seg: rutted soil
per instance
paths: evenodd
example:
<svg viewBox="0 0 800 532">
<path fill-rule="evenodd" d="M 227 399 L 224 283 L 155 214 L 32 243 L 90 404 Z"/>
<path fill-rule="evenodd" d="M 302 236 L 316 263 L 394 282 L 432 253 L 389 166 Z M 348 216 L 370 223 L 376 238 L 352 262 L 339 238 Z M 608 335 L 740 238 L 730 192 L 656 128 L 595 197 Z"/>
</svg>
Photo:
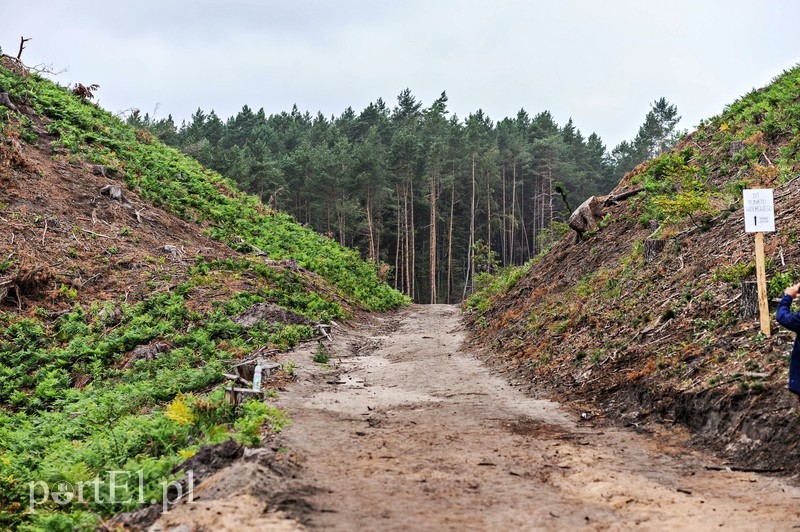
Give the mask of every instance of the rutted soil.
<svg viewBox="0 0 800 532">
<path fill-rule="evenodd" d="M 354 329 L 335 327 L 331 361 L 327 369 L 309 361 L 312 348 L 289 355 L 296 362 L 299 381 L 282 393 L 277 405 L 288 410 L 294 422 L 268 449 L 248 453 L 238 462 L 203 482 L 195 492 L 195 502 L 174 508 L 153 528 L 160 531 L 182 523 L 208 530 L 248 530 L 314 528 L 346 530 L 409 530 L 426 529 L 517 530 L 540 529 L 619 530 L 637 526 L 643 529 L 787 529 L 800 525 L 800 490 L 781 479 L 760 475 L 707 468 L 721 466 L 718 460 L 683 447 L 687 433 L 662 430 L 646 433 L 612 427 L 587 412 L 545 400 L 533 399 L 491 372 L 475 353 L 466 349 L 456 306 L 419 306 Z"/>
</svg>

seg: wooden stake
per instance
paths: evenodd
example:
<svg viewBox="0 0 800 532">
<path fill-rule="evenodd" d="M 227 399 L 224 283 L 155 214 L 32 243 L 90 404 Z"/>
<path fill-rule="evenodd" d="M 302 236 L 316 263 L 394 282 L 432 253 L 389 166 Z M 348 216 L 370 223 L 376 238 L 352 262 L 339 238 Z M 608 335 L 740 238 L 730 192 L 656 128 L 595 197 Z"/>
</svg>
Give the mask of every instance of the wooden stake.
<svg viewBox="0 0 800 532">
<path fill-rule="evenodd" d="M 759 311 L 761 331 L 765 336 L 771 336 L 770 323 L 770 318 L 768 305 L 765 268 L 764 235 L 762 232 L 755 232 L 755 239 L 756 268 L 758 289 Z"/>
</svg>

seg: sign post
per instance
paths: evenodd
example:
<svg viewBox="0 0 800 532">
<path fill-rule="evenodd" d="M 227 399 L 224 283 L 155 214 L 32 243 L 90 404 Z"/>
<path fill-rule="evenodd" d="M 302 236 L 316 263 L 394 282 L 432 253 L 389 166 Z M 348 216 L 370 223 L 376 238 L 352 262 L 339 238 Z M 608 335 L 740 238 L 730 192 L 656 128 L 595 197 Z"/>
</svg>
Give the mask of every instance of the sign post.
<svg viewBox="0 0 800 532">
<path fill-rule="evenodd" d="M 775 232 L 775 223 L 773 193 L 773 189 L 744 189 L 743 198 L 745 225 L 745 231 L 749 233 L 755 233 L 755 255 L 759 309 L 761 332 L 768 337 L 771 333 L 770 326 L 770 319 L 767 296 L 764 245 L 764 232 Z"/>
</svg>

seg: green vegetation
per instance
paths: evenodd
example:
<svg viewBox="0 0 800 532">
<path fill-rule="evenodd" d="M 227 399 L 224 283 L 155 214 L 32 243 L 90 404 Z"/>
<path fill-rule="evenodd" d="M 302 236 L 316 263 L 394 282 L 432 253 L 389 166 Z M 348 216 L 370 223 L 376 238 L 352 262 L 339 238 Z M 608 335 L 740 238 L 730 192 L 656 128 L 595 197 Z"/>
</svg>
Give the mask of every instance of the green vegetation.
<svg viewBox="0 0 800 532">
<path fill-rule="evenodd" d="M 1 313 L 0 317 L 0 404 L 6 405 L 0 414 L 0 526 L 9 527 L 24 524 L 47 529 L 55 522 L 78 526 L 97 524 L 92 513 L 106 515 L 134 507 L 136 503 L 60 507 L 51 501 L 38 506 L 36 515 L 26 513 L 30 482 L 41 481 L 54 486 L 60 482 L 88 482 L 113 470 L 129 472 L 132 483 L 143 470 L 147 500 L 160 497 L 162 483 L 172 480 L 171 468 L 204 445 L 234 438 L 248 445 L 258 445 L 264 424 L 277 431 L 289 422 L 284 413 L 259 402 L 245 404 L 239 413 L 223 401 L 222 373 L 233 358 L 263 345 L 288 348 L 313 335 L 311 327 L 260 323 L 247 329 L 234 323 L 231 317 L 255 303 L 274 298 L 276 291 L 268 284 L 260 290 L 236 294 L 230 301 L 216 304 L 214 310 L 204 314 L 190 310 L 193 290 L 202 273 L 233 265 L 226 263 L 203 263 L 195 269 L 193 279 L 178 286 L 174 291 L 154 296 L 135 305 L 118 304 L 119 313 L 112 313 L 116 303 L 96 304 L 86 308 L 79 305 L 47 325 L 40 320 Z M 282 284 L 294 309 L 314 319 L 340 315 L 342 310 L 314 299 L 302 300 L 293 296 L 291 286 L 302 288 L 302 279 L 287 276 Z M 170 346 L 168 351 L 156 354 L 152 360 L 131 358 L 132 348 L 157 341 Z M 276 272 L 252 263 L 248 273 L 272 282 Z M 240 272 L 247 263 L 235 263 Z"/>
<path fill-rule="evenodd" d="M 662 98 L 654 102 L 635 141 L 618 146 L 611 157 L 598 134 L 584 135 L 571 120 L 559 125 L 548 110 L 530 116 L 525 110 L 495 123 L 481 111 L 448 119 L 446 93 L 425 107 L 407 88 L 399 95 L 394 109 L 380 98 L 359 113 L 349 108 L 339 116 L 331 118 L 297 110 L 270 115 L 247 106 L 225 122 L 213 112 L 198 111 L 178 128 L 171 117 L 158 120 L 138 114 L 129 117 L 129 123 L 145 129 L 226 176 L 236 179 L 243 189 L 258 194 L 313 227 L 357 247 L 367 258 L 383 260 L 394 267 L 394 285 L 419 302 L 450 302 L 469 280 L 468 289 L 474 288 L 473 272 L 485 270 L 471 253 L 479 238 L 497 255 L 497 266 L 521 265 L 552 245 L 561 234 L 561 227 L 553 227 L 553 222 L 563 221 L 587 196 L 608 194 L 628 169 L 669 149 L 676 140 L 677 109 Z M 451 257 L 445 274 L 444 257 Z M 437 242 L 431 254 L 430 242 Z"/>
<path fill-rule="evenodd" d="M 510 291 L 522 277 L 528 274 L 535 260 L 530 260 L 526 264 L 517 267 L 513 266 L 504 268 L 493 275 L 485 273 L 481 273 L 478 277 L 477 284 L 477 290 L 466 299 L 464 306 L 467 309 L 472 309 L 480 314 L 486 311 L 490 306 L 493 299 Z"/>
<path fill-rule="evenodd" d="M 326 346 L 321 342 L 319 342 L 317 348 L 313 357 L 313 362 L 321 364 L 327 364 L 330 359 Z"/>
<path fill-rule="evenodd" d="M 714 271 L 711 279 L 715 282 L 725 282 L 730 284 L 732 288 L 737 288 L 743 280 L 754 275 L 755 269 L 755 262 L 749 262 L 747 263 L 738 263 L 731 265 L 721 267 Z"/>
<path fill-rule="evenodd" d="M 49 118 L 48 132 L 57 137 L 53 143 L 56 150 L 94 164 L 104 165 L 144 198 L 174 213 L 188 221 L 202 225 L 210 236 L 246 253 L 261 250 L 273 259 L 292 259 L 301 266 L 322 276 L 340 291 L 340 295 L 354 305 L 370 310 L 384 310 L 405 304 L 406 299 L 378 278 L 379 265 L 363 261 L 356 251 L 344 248 L 333 241 L 299 225 L 289 215 L 264 208 L 257 198 L 238 192 L 232 182 L 203 167 L 195 160 L 165 145 L 148 133 L 130 126 L 86 100 L 75 97 L 66 89 L 34 75 L 19 77 L 0 67 L 0 92 L 8 92 L 12 100 L 27 102 L 37 114 Z"/>
<path fill-rule="evenodd" d="M 36 121 L 0 106 L 0 140 L 13 134 L 34 145 L 49 141 L 56 154 L 77 166 L 97 163 L 145 199 L 201 227 L 208 235 L 243 253 L 266 254 L 270 262 L 254 255 L 233 260 L 197 260 L 176 278 L 164 271 L 171 284 L 147 282 L 151 292 L 143 301 L 113 300 L 105 293 L 94 303 L 87 302 L 78 285 L 58 280 L 50 297 L 29 312 L 0 312 L 0 529 L 43 530 L 93 529 L 101 518 L 138 506 L 143 501 L 162 500 L 165 485 L 181 477 L 173 468 L 190 457 L 203 445 L 233 440 L 249 446 L 259 445 L 269 431 L 279 431 L 290 422 L 283 411 L 254 400 L 234 408 L 224 400 L 224 376 L 231 363 L 261 347 L 288 349 L 314 336 L 311 326 L 261 322 L 246 328 L 232 319 L 257 303 L 273 303 L 318 322 L 347 318 L 351 309 L 382 310 L 406 304 L 407 298 L 380 281 L 381 264 L 362 261 L 358 253 L 295 223 L 290 216 L 264 207 L 257 199 L 237 191 L 232 183 L 142 131 L 124 123 L 93 104 L 36 75 L 19 77 L 0 67 L 0 91 L 34 111 Z M 37 491 L 35 513 L 28 512 L 32 484 L 44 489 L 93 493 L 69 504 L 61 504 Z M 106 246 L 97 261 L 114 262 L 125 252 L 123 246 Z M 14 254 L 0 259 L 0 274 L 19 267 Z M 142 255 L 145 264 L 162 267 L 166 259 Z M 140 229 L 123 227 L 117 236 L 127 238 Z M 64 254 L 74 260 L 81 256 L 78 248 L 70 248 Z M 115 481 L 117 491 L 136 495 L 111 499 Z M 291 362 L 283 368 L 289 376 L 295 372 Z M 60 306 L 57 312 L 49 305 L 55 300 Z"/>
</svg>

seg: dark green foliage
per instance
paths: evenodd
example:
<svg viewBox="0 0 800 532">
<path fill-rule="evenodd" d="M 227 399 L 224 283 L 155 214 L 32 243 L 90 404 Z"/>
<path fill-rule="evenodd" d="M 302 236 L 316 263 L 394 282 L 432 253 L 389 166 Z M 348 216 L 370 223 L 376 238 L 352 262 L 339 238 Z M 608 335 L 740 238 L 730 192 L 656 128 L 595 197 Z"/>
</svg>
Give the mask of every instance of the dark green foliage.
<svg viewBox="0 0 800 532">
<path fill-rule="evenodd" d="M 617 179 L 621 179 L 626 173 L 634 169 L 638 164 L 667 153 L 677 143 L 680 133 L 675 129 L 681 117 L 677 113 L 677 108 L 662 97 L 651 104 L 651 108 L 645 117 L 645 121 L 640 127 L 635 138 L 631 141 L 624 141 L 615 147 L 611 154 L 614 164 L 614 174 Z"/>
<path fill-rule="evenodd" d="M 396 267 L 402 279 L 405 255 L 404 228 L 413 219 L 414 274 L 417 300 L 429 301 L 430 182 L 434 179 L 437 202 L 437 257 L 452 256 L 453 278 L 449 291 L 454 292 L 464 283 L 469 240 L 472 169 L 475 162 L 476 185 L 475 210 L 476 232 L 497 255 L 500 265 L 520 264 L 541 250 L 537 237 L 554 219 L 564 221 L 571 211 L 556 195 L 568 198 L 570 205 L 577 205 L 588 196 L 606 194 L 616 185 L 605 147 L 596 133 L 585 138 L 570 119 L 562 128 L 547 111 L 530 118 L 524 110 L 495 124 L 480 110 L 463 119 L 449 117 L 445 92 L 427 108 L 407 88 L 398 97 L 394 110 L 379 99 L 357 114 L 350 108 L 334 119 L 293 110 L 268 116 L 247 106 L 224 123 L 214 114 L 198 110 L 189 121 L 176 128 L 169 118 L 155 121 L 148 116 L 132 116 L 129 122 L 173 143 L 203 163 L 236 180 L 241 187 L 314 228 L 361 250 L 363 255 Z M 438 285 L 446 284 L 444 266 L 439 264 Z M 453 209 L 453 241 L 449 242 L 449 213 Z M 439 300 L 446 300 L 446 290 L 439 289 Z M 551 244 L 548 232 L 545 245 Z"/>
</svg>

